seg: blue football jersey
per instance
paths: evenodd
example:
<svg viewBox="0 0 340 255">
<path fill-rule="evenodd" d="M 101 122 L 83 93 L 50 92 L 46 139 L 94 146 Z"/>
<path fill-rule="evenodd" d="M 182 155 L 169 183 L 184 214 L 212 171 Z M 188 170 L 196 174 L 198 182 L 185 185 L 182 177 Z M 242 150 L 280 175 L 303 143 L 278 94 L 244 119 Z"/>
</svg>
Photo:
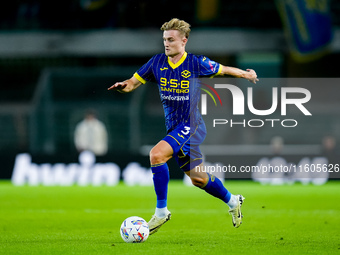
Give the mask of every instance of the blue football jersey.
<svg viewBox="0 0 340 255">
<path fill-rule="evenodd" d="M 204 56 L 197 56 L 193 54 L 185 52 L 181 59 L 174 65 L 165 54 L 159 54 L 154 56 L 134 74 L 134 77 L 144 84 L 148 81 L 155 82 L 158 84 L 159 92 L 165 115 L 165 121 L 167 132 L 170 132 L 178 126 L 184 124 L 193 125 L 197 125 L 202 122 L 202 118 L 198 108 L 198 104 L 200 99 L 200 84 L 198 78 L 216 75 L 220 73 L 222 68 L 220 64 L 215 62 Z"/>
</svg>

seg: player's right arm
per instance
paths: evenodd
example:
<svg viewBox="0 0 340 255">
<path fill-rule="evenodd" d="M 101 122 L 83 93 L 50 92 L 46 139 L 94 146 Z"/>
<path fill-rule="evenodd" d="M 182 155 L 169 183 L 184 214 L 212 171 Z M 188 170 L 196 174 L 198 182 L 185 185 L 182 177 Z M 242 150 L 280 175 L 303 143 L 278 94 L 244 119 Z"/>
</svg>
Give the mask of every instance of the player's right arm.
<svg viewBox="0 0 340 255">
<path fill-rule="evenodd" d="M 154 78 L 153 71 L 153 62 L 156 56 L 154 56 L 145 64 L 129 79 L 122 82 L 118 82 L 107 89 L 109 90 L 118 91 L 122 93 L 128 93 L 133 91 L 138 88 L 141 84 L 145 84 L 148 81 L 152 80 L 153 76 Z"/>
<path fill-rule="evenodd" d="M 139 87 L 142 83 L 134 76 L 131 77 L 131 78 L 122 82 L 117 82 L 113 85 L 107 89 L 110 90 L 117 91 L 123 93 L 127 93 L 131 92 Z"/>
</svg>

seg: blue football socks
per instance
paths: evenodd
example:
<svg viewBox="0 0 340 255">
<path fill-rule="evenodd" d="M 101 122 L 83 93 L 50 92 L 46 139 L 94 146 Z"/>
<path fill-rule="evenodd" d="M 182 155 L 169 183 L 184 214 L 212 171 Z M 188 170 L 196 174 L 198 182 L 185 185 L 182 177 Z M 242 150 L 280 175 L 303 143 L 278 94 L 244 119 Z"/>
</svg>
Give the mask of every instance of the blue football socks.
<svg viewBox="0 0 340 255">
<path fill-rule="evenodd" d="M 222 182 L 217 178 L 215 176 L 208 173 L 207 172 L 209 179 L 206 185 L 203 187 L 201 188 L 211 195 L 220 199 L 226 203 L 228 203 L 232 195 L 224 186 Z"/>
<path fill-rule="evenodd" d="M 170 179 L 169 171 L 167 163 L 159 163 L 161 164 L 152 165 L 151 168 L 153 175 L 153 179 L 155 192 L 157 197 L 157 203 L 156 207 L 159 208 L 166 208 L 167 206 L 167 196 L 169 179 Z"/>
</svg>

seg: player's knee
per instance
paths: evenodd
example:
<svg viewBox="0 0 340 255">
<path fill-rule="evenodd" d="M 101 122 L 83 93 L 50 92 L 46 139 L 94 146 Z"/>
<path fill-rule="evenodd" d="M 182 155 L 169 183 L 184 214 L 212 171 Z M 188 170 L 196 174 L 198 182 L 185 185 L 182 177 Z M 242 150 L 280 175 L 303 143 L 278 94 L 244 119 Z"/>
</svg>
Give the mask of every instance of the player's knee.
<svg viewBox="0 0 340 255">
<path fill-rule="evenodd" d="M 196 177 L 190 177 L 191 179 L 192 184 L 197 187 L 201 188 L 204 187 L 208 180 L 207 178 L 198 177 L 194 176 Z"/>
<path fill-rule="evenodd" d="M 150 160 L 151 165 L 153 165 L 166 162 L 167 160 L 163 153 L 158 149 L 155 146 L 150 152 L 149 154 Z"/>
</svg>

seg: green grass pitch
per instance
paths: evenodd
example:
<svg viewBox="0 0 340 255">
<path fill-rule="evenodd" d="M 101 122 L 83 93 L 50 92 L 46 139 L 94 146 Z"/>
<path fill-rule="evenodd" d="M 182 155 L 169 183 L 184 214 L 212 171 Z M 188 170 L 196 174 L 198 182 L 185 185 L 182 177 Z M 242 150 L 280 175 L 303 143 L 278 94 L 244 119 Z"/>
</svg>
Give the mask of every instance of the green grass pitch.
<svg viewBox="0 0 340 255">
<path fill-rule="evenodd" d="M 227 206 L 217 199 L 194 187 L 185 187 L 181 181 L 170 181 L 168 206 L 172 213 L 172 219 L 144 243 L 128 244 L 121 239 L 119 229 L 122 222 L 127 217 L 136 215 L 142 217 L 148 221 L 154 212 L 155 198 L 153 187 L 129 187 L 123 184 L 113 187 L 81 187 L 77 186 L 67 187 L 15 187 L 3 180 L 0 184 L 0 254 L 59 254 L 157 254 L 340 254 L 340 181 L 331 181 L 322 186 L 304 185 L 265 186 L 249 181 L 228 181 L 224 183 L 232 193 L 242 193 L 246 199 L 243 206 L 243 224 L 237 230 L 232 226 L 231 219 L 227 212 Z"/>
</svg>

